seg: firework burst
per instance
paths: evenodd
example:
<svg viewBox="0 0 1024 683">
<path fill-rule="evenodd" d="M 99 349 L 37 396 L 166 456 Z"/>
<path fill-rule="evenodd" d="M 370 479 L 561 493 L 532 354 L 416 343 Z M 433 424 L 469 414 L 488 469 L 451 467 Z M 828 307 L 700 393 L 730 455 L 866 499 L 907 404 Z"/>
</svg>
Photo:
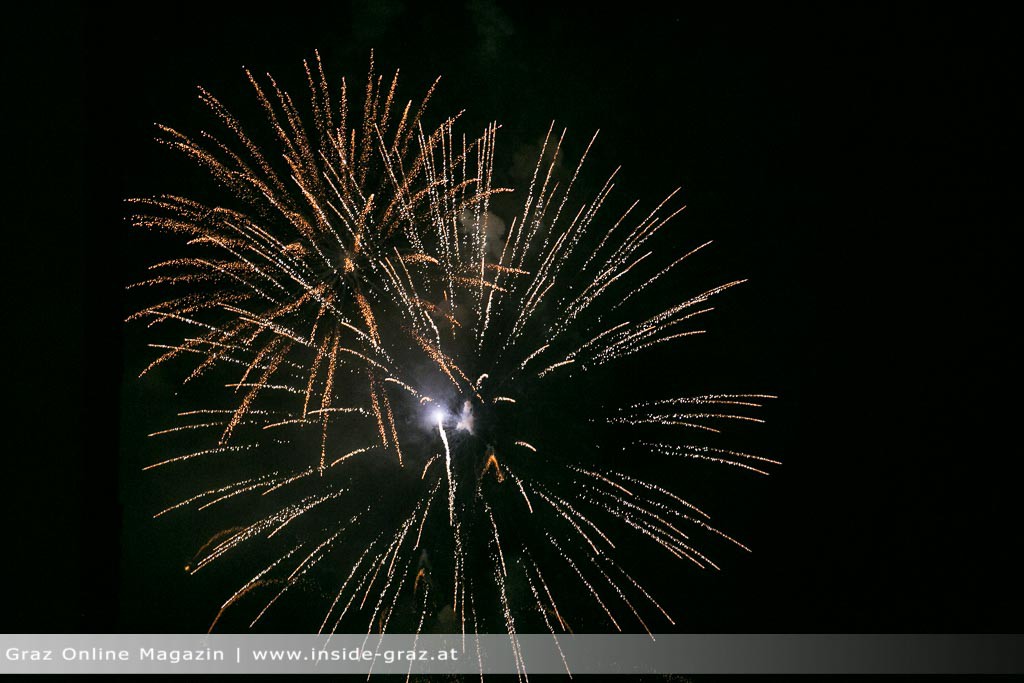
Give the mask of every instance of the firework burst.
<svg viewBox="0 0 1024 683">
<path fill-rule="evenodd" d="M 658 555 L 717 570 L 694 538 L 701 534 L 745 547 L 713 526 L 706 513 L 680 496 L 658 463 L 696 458 L 763 475 L 776 461 L 708 444 L 706 436 L 731 422 L 753 421 L 767 394 L 658 394 L 660 367 L 651 367 L 646 399 L 620 404 L 602 388 L 609 370 L 659 345 L 695 336 L 713 297 L 743 281 L 731 281 L 681 298 L 668 307 L 644 307 L 649 292 L 707 244 L 665 257 L 654 247 L 658 233 L 683 209 L 675 192 L 648 210 L 635 203 L 621 214 L 605 215 L 617 171 L 587 200 L 574 193 L 593 138 L 570 175 L 556 177 L 565 133 L 549 129 L 521 204 L 505 232 L 490 203 L 503 189 L 492 181 L 498 125 L 470 138 L 456 132 L 457 115 L 427 129 L 425 103 L 399 105 L 396 76 L 386 80 L 369 70 L 360 116 L 353 116 L 345 81 L 329 83 L 318 57 L 306 65 L 309 99 L 303 110 L 270 76 L 250 79 L 273 143 L 263 144 L 205 89 L 199 98 L 219 122 L 221 133 L 190 137 L 161 125 L 159 139 L 206 169 L 221 189 L 215 203 L 168 195 L 134 200 L 133 225 L 183 235 L 189 255 L 155 264 L 152 277 L 136 286 L 170 293 L 133 316 L 174 336 L 143 374 L 164 363 L 182 364 L 185 383 L 203 382 L 211 404 L 181 412 L 175 424 L 150 436 L 202 442 L 202 448 L 174 453 L 145 468 L 194 467 L 198 477 L 233 475 L 155 514 L 195 507 L 236 522 L 207 540 L 185 567 L 192 574 L 242 552 L 266 559 L 216 610 L 211 629 L 233 611 L 255 626 L 294 594 L 303 594 L 318 611 L 307 626 L 320 630 L 508 632 L 593 630 L 656 631 L 674 624 L 670 605 L 645 586 L 636 570 Z M 568 613 L 566 605 L 580 606 L 587 618 Z"/>
</svg>

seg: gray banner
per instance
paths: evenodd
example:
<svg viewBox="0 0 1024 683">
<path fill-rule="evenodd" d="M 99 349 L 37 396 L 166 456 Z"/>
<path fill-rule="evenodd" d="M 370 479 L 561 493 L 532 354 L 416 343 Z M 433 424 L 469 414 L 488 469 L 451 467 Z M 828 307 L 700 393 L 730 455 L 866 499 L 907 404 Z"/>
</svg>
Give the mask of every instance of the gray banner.
<svg viewBox="0 0 1024 683">
<path fill-rule="evenodd" d="M 330 636 L 238 634 L 195 635 L 111 634 L 0 634 L 0 673 L 374 673 L 387 674 L 428 673 L 499 674 L 518 673 L 683 673 L 700 674 L 750 673 L 787 674 L 826 673 L 844 674 L 865 673 L 1024 673 L 1024 636 L 1007 634 L 984 635 L 780 634 L 610 635 L 520 635 L 513 639 L 506 635 L 339 635 Z"/>
</svg>

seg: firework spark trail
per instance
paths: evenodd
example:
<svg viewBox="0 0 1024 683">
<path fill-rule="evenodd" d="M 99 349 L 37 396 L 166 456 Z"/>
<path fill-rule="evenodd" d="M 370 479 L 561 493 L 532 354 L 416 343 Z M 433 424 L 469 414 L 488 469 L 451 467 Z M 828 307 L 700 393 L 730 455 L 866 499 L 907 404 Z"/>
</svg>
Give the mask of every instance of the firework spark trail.
<svg viewBox="0 0 1024 683">
<path fill-rule="evenodd" d="M 443 422 L 444 418 L 443 413 L 438 412 L 436 416 L 437 427 L 444 446 L 446 471 L 448 486 L 449 525 L 451 529 L 454 542 L 454 558 L 455 564 L 453 577 L 454 593 L 453 603 L 460 604 L 458 598 L 460 586 L 464 586 L 462 575 L 464 557 L 462 546 L 460 524 L 455 518 L 455 497 L 456 485 L 452 472 L 451 453 Z"/>
<path fill-rule="evenodd" d="M 420 617 L 415 631 L 412 648 L 415 652 L 423 626 L 426 615 L 426 609 L 423 609 L 420 614 Z M 408 683 L 411 677 L 411 673 L 414 663 L 414 662 L 411 658 L 410 660 L 406 678 L 406 683 Z M 429 584 L 427 584 L 424 590 L 423 602 L 426 603 L 430 596 L 429 591 Z"/>
<path fill-rule="evenodd" d="M 608 508 L 610 513 L 620 518 L 629 525 L 652 539 L 675 555 L 682 555 L 702 568 L 706 565 L 718 570 L 717 565 L 687 542 L 689 536 L 655 513 L 641 506 L 599 489 L 592 489 L 610 499 L 619 506 Z M 717 531 L 702 520 L 696 520 L 684 515 L 684 519 L 710 531 Z M 642 517 L 634 516 L 634 512 L 641 513 Z M 736 544 L 748 550 L 744 545 Z"/>
<path fill-rule="evenodd" d="M 247 593 L 261 583 L 262 578 L 301 549 L 306 544 L 300 543 L 285 554 L 275 560 L 269 565 L 258 573 L 223 603 L 220 609 L 208 629 L 208 633 L 212 633 L 213 629 L 228 608 Z"/>
<path fill-rule="evenodd" d="M 631 517 L 636 521 L 655 531 L 660 535 L 678 545 L 685 545 L 684 540 L 689 538 L 689 536 L 662 517 L 640 505 L 615 494 L 593 487 L 584 487 L 588 490 L 593 491 L 620 505 L 619 509 L 641 513 L 645 518 Z M 582 496 L 583 500 L 591 501 L 588 497 Z M 653 522 L 647 520 L 648 516 Z M 593 501 L 599 506 L 599 502 Z"/>
<path fill-rule="evenodd" d="M 618 623 L 612 613 L 601 598 L 600 594 L 587 579 L 572 559 L 562 548 L 553 537 L 550 533 L 545 532 L 546 537 L 550 543 L 574 572 L 607 616 L 618 632 L 622 632 L 622 628 Z"/>
<path fill-rule="evenodd" d="M 241 494 L 247 493 L 262 488 L 274 486 L 274 480 L 269 481 L 258 481 L 255 483 L 236 488 L 221 496 L 203 504 L 197 509 L 202 510 Z"/>
<path fill-rule="evenodd" d="M 563 618 L 551 593 L 540 569 L 533 560 L 532 556 L 530 556 L 529 551 L 525 551 L 525 555 L 529 561 L 531 566 L 535 572 L 540 583 L 550 604 L 555 616 L 558 620 L 564 632 L 572 632 L 568 624 Z"/>
<path fill-rule="evenodd" d="M 551 635 L 568 676 L 572 679 L 572 674 L 564 653 L 562 650 L 553 626 L 549 620 L 540 596 L 529 573 L 526 573 L 528 584 L 537 606 L 538 610 L 542 617 L 546 627 Z"/>
<path fill-rule="evenodd" d="M 690 420 L 713 419 L 729 419 L 763 423 L 763 419 L 748 416 L 717 413 L 668 413 L 641 417 L 618 417 L 609 419 L 609 423 L 614 423 L 634 425 L 641 424 L 659 424 L 671 426 L 676 425 L 706 428 L 708 427 L 694 423 Z"/>
<path fill-rule="evenodd" d="M 179 462 L 202 456 L 216 453 L 237 452 L 249 449 L 255 447 L 255 444 L 245 445 L 221 446 L 216 448 L 206 449 L 192 453 L 181 455 L 144 467 L 142 471 L 146 471 L 172 463 Z"/>
<path fill-rule="evenodd" d="M 675 397 L 638 403 L 621 410 L 627 410 L 674 404 L 716 404 L 737 405 L 753 407 L 763 407 L 763 402 L 755 399 L 775 399 L 777 396 L 762 394 L 715 394 L 702 396 L 684 397 Z"/>
<path fill-rule="evenodd" d="M 368 637 L 375 621 L 379 624 L 378 632 L 382 634 L 386 631 L 387 622 L 384 618 L 382 609 L 390 588 L 396 577 L 399 577 L 399 582 L 395 592 L 395 601 L 397 599 L 408 573 L 408 567 L 412 560 L 410 557 L 406 564 L 405 571 L 395 572 L 393 571 L 399 552 L 408 532 L 412 525 L 411 517 L 403 524 L 400 536 L 395 543 L 395 549 L 388 569 L 386 582 L 381 590 L 379 598 L 370 617 L 370 625 L 367 631 Z M 386 610 L 387 614 L 391 614 L 391 610 Z"/>
<path fill-rule="evenodd" d="M 215 546 L 207 555 L 190 569 L 189 573 L 194 574 L 246 540 L 253 538 L 272 528 L 285 515 L 289 513 L 290 509 L 286 509 L 259 520 L 253 524 L 234 534 L 224 541 Z"/>
<path fill-rule="evenodd" d="M 335 632 L 349 613 L 366 619 L 367 633 L 386 631 L 395 619 L 421 633 L 433 608 L 477 635 L 481 626 L 474 574 L 493 572 L 497 625 L 508 630 L 519 675 L 526 671 L 516 632 L 532 625 L 571 632 L 540 566 L 593 598 L 595 611 L 621 632 L 616 610 L 627 609 L 647 633 L 650 607 L 675 624 L 659 601 L 612 556 L 622 535 L 640 538 L 697 567 L 718 569 L 691 537 L 695 531 L 750 549 L 710 524 L 708 514 L 656 482 L 631 475 L 630 466 L 648 462 L 668 477 L 670 460 L 698 460 L 764 474 L 779 461 L 710 444 L 682 443 L 672 435 L 682 429 L 717 436 L 725 427 L 759 423 L 768 394 L 726 393 L 659 398 L 643 395 L 588 421 L 640 433 L 617 456 L 585 442 L 566 449 L 529 420 L 548 392 L 580 390 L 572 383 L 581 373 L 705 331 L 692 326 L 714 309 L 707 302 L 746 280 L 733 280 L 650 310 L 642 294 L 664 288 L 670 274 L 711 242 L 665 256 L 663 230 L 685 209 L 675 189 L 648 211 L 637 201 L 606 219 L 621 169 L 615 168 L 590 197 L 576 200 L 596 133 L 566 175 L 561 168 L 567 131 L 548 128 L 522 202 L 503 236 L 491 200 L 510 189 L 495 185 L 498 123 L 471 137 L 456 131 L 461 112 L 430 127 L 424 115 L 436 82 L 417 105 L 397 99 L 398 72 L 389 81 L 375 74 L 372 57 L 361 109 L 350 97 L 347 82 L 329 83 L 318 53 L 303 64 L 309 99 L 305 110 L 271 77 L 244 71 L 263 116 L 265 144 L 206 89 L 198 94 L 219 128 L 194 136 L 158 125 L 158 140 L 204 169 L 227 196 L 212 204 L 170 194 L 131 200 L 133 226 L 183 237 L 191 254 L 157 263 L 139 291 L 171 291 L 128 319 L 188 331 L 172 344 L 150 344 L 160 354 L 139 376 L 167 363 L 189 363 L 183 382 L 203 380 L 229 391 L 228 406 L 179 411 L 179 423 L 151 433 L 174 441 L 220 430 L 215 443 L 147 465 L 146 470 L 217 462 L 220 454 L 245 453 L 253 471 L 233 483 L 209 489 L 156 513 L 155 518 L 195 503 L 199 511 L 243 495 L 273 501 L 274 511 L 213 536 L 187 564 L 191 574 L 256 538 L 281 545 L 285 536 L 311 537 L 287 548 L 224 602 L 212 624 L 259 587 L 278 586 L 249 624 L 251 628 L 297 583 L 336 561 L 343 579 L 318 630 Z M 447 486 L 448 523 L 428 514 L 443 485 Z M 365 504 L 358 496 L 377 496 L 384 478 L 394 481 L 394 499 Z M 512 586 L 528 588 L 534 621 L 515 604 Z M 433 574 L 431 556 L 452 559 L 443 572 Z M 443 451 L 445 471 L 430 470 Z M 217 368 L 238 372 L 225 382 Z M 346 528 L 352 543 L 336 542 Z M 651 379 L 668 369 L 651 367 Z"/>
<path fill-rule="evenodd" d="M 645 446 L 655 453 L 709 461 L 749 470 L 767 476 L 767 471 L 759 469 L 745 463 L 727 459 L 710 454 L 730 455 L 739 458 L 743 458 L 775 465 L 781 464 L 779 461 L 749 454 L 704 446 L 699 446 L 679 444 L 642 442 L 637 442 L 637 445 Z"/>
<path fill-rule="evenodd" d="M 615 583 L 599 565 L 595 557 L 591 556 L 589 558 L 592 564 L 603 577 L 623 603 L 626 604 L 646 633 L 651 637 L 652 641 L 656 639 L 647 624 L 639 613 L 636 608 L 623 591 L 619 585 Z"/>
<path fill-rule="evenodd" d="M 575 520 L 573 515 L 569 514 L 563 506 L 549 497 L 539 490 L 531 488 L 532 492 L 541 498 L 557 511 L 562 518 L 569 523 L 572 527 L 588 544 L 595 554 L 600 554 L 601 550 L 597 547 L 591 539 Z M 575 512 L 575 516 L 582 517 L 582 516 Z"/>
<path fill-rule="evenodd" d="M 431 491 L 427 498 L 421 522 L 418 530 L 416 540 L 413 547 L 415 549 L 420 547 L 420 541 L 425 523 L 432 503 L 435 495 L 440 486 L 440 480 L 439 478 L 434 487 Z M 433 457 L 430 461 L 433 462 Z"/>
<path fill-rule="evenodd" d="M 183 507 L 209 495 L 226 492 L 255 482 L 259 484 L 277 475 L 277 472 L 273 472 L 258 478 L 242 480 L 219 488 L 213 489 L 200 493 L 162 510 L 152 516 L 156 518 L 176 509 Z"/>
<path fill-rule="evenodd" d="M 449 524 L 454 528 L 455 489 L 455 485 L 452 474 L 451 454 L 448 441 L 443 422 L 444 420 L 443 414 L 439 413 L 436 418 L 438 430 L 445 450 L 445 460 L 448 488 Z"/>
<path fill-rule="evenodd" d="M 279 592 L 272 597 L 250 623 L 248 627 L 252 628 L 263 616 L 267 611 L 291 586 L 295 585 L 296 581 L 324 558 L 334 541 L 347 529 L 349 525 L 344 525 L 332 535 L 323 541 L 300 562 L 284 581 L 284 585 Z M 291 553 L 280 558 L 271 565 L 268 570 L 289 557 Z M 354 524 L 359 515 L 354 515 L 347 524 Z M 270 535 L 272 535 L 283 528 L 283 524 Z"/>
<path fill-rule="evenodd" d="M 321 496 L 317 496 L 307 505 L 301 506 L 292 510 L 290 515 L 277 527 L 267 536 L 269 538 L 274 536 L 293 521 L 325 502 L 338 497 L 342 495 L 347 490 L 343 489 Z"/>
<path fill-rule="evenodd" d="M 491 507 L 485 500 L 484 507 L 489 519 L 493 533 L 494 550 L 491 554 L 495 565 L 495 579 L 499 592 L 505 624 L 508 630 L 518 675 L 526 679 L 526 669 L 517 636 L 515 621 L 509 601 L 506 581 L 508 572 L 498 530 Z"/>
<path fill-rule="evenodd" d="M 349 583 L 366 557 L 371 551 L 379 540 L 380 536 L 367 545 L 363 552 L 352 566 L 350 573 L 339 589 L 324 618 L 318 630 L 318 634 L 322 634 L 330 617 Z M 341 618 L 340 616 L 331 632 L 333 633 Z"/>
</svg>

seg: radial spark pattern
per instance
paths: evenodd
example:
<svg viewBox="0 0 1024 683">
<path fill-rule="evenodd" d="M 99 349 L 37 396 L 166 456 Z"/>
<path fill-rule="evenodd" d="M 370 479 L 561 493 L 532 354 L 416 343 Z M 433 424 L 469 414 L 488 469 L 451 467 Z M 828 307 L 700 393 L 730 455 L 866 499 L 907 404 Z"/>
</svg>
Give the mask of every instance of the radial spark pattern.
<svg viewBox="0 0 1024 683">
<path fill-rule="evenodd" d="M 717 570 L 697 541 L 713 539 L 745 547 L 714 527 L 705 512 L 681 497 L 665 463 L 697 459 L 763 474 L 775 461 L 708 443 L 723 424 L 752 421 L 766 394 L 689 395 L 658 383 L 663 367 L 645 367 L 646 399 L 622 402 L 609 387 L 616 366 L 637 373 L 636 359 L 695 334 L 712 298 L 742 281 L 731 281 L 654 308 L 645 301 L 705 244 L 667 256 L 656 245 L 658 235 L 682 209 L 675 192 L 645 211 L 636 202 L 621 214 L 605 215 L 617 171 L 588 199 L 574 194 L 590 144 L 572 172 L 557 178 L 564 133 L 549 129 L 535 169 L 506 231 L 491 206 L 500 189 L 492 181 L 498 125 L 471 139 L 456 132 L 456 116 L 427 129 L 424 104 L 399 106 L 396 77 L 386 81 L 370 71 L 359 116 L 350 111 L 346 84 L 328 82 L 318 58 L 306 66 L 310 101 L 301 108 L 272 78 L 248 76 L 264 114 L 262 131 L 251 132 L 205 89 L 199 95 L 219 123 L 219 132 L 190 137 L 162 126 L 160 140 L 203 166 L 219 184 L 215 202 L 168 195 L 134 201 L 133 225 L 183 235 L 188 255 L 156 264 L 151 278 L 135 286 L 170 293 L 133 315 L 173 337 L 143 374 L 165 364 L 183 369 L 183 380 L 202 385 L 209 404 L 182 411 L 175 424 L 150 436 L 201 446 L 169 455 L 145 469 L 188 468 L 209 487 L 156 513 L 156 517 L 190 508 L 230 523 L 201 546 L 185 569 L 194 574 L 239 555 L 258 565 L 215 612 L 212 627 L 237 612 L 253 627 L 295 599 L 319 631 L 534 631 L 657 630 L 672 626 L 673 601 L 646 588 L 642 575 L 665 558 Z"/>
</svg>

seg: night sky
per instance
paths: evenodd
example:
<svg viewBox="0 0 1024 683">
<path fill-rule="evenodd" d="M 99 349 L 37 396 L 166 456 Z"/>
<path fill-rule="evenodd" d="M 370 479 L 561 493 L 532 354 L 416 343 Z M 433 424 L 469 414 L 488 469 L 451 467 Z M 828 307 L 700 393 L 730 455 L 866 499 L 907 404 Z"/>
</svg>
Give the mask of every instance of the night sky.
<svg viewBox="0 0 1024 683">
<path fill-rule="evenodd" d="M 7 335 L 22 349 L 6 357 L 15 372 L 6 459 L 29 464 L 30 472 L 5 481 L 19 499 L 9 530 L 8 568 L 21 570 L 7 588 L 24 609 L 5 610 L 5 631 L 203 632 L 232 583 L 184 573 L 197 538 L 172 518 L 148 519 L 169 496 L 189 494 L 138 470 L 155 456 L 144 435 L 167 420 L 166 388 L 133 379 L 152 357 L 143 327 L 121 322 L 142 301 L 124 289 L 172 243 L 130 233 L 123 198 L 197 186 L 196 173 L 153 141 L 155 121 L 194 131 L 210 123 L 194 95 L 201 84 L 245 112 L 253 101 L 241 67 L 271 73 L 294 92 L 304 89 L 301 62 L 319 48 L 330 73 L 361 83 L 373 48 L 380 72 L 402 69 L 402 97 L 415 97 L 440 74 L 434 114 L 466 109 L 463 131 L 499 120 L 498 173 L 515 178 L 517 159 L 541 138 L 552 120 L 569 129 L 568 159 L 574 159 L 598 128 L 587 190 L 621 163 L 618 201 L 656 201 L 680 185 L 688 208 L 673 225 L 680 247 L 716 242 L 684 276 L 692 287 L 745 276 L 751 281 L 718 301 L 706 338 L 659 354 L 673 377 L 708 390 L 763 391 L 781 396 L 766 409 L 767 424 L 743 432 L 744 446 L 784 462 L 768 479 L 735 473 L 699 478 L 701 498 L 720 527 L 753 548 L 753 555 L 718 547 L 719 572 L 695 572 L 655 554 L 679 592 L 669 598 L 683 632 L 1019 632 L 1020 504 L 1015 379 L 1020 353 L 1008 330 L 1021 308 L 1010 292 L 1017 214 L 1007 206 L 1017 168 L 1006 157 L 1019 136 L 1013 65 L 1020 56 L 1003 21 L 985 17 L 764 14 L 715 19 L 638 5 L 582 13 L 481 0 L 450 4 L 382 2 L 267 12 L 185 9 L 81 12 L 34 21 L 8 48 L 13 106 L 26 123 L 6 130 L 24 186 L 7 205 L 9 291 L 15 294 Z"/>
</svg>

